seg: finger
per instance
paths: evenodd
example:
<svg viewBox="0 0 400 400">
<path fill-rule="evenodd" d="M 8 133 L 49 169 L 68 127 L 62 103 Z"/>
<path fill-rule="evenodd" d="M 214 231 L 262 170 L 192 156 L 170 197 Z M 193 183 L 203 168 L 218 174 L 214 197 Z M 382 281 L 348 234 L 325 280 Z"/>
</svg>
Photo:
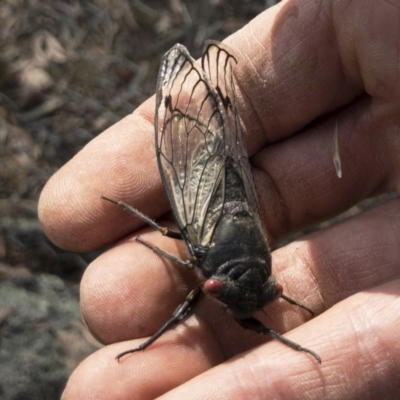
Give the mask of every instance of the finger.
<svg viewBox="0 0 400 400">
<path fill-rule="evenodd" d="M 363 94 L 378 99 L 380 103 L 397 104 L 400 90 L 398 75 L 397 53 L 400 46 L 400 37 L 398 33 L 398 14 L 390 2 L 367 2 L 357 0 L 350 4 L 346 1 L 318 1 L 310 2 L 285 1 L 259 15 L 242 29 L 230 37 L 226 41 L 241 57 L 236 73 L 236 80 L 241 90 L 239 101 L 241 116 L 254 139 L 253 148 L 259 149 L 263 143 L 281 140 L 298 131 L 316 118 L 344 106 Z"/>
<path fill-rule="evenodd" d="M 137 222 L 124 217 L 121 213 L 113 212 L 99 201 L 99 196 L 106 188 L 108 196 L 123 200 L 154 216 L 162 214 L 167 208 L 160 181 L 156 171 L 152 140 L 152 128 L 149 122 L 150 103 L 146 103 L 142 108 L 90 144 L 72 161 L 53 177 L 43 192 L 39 206 L 39 215 L 48 236 L 63 248 L 79 251 L 90 250 L 117 238 L 137 226 Z M 304 102 L 314 115 L 306 114 L 308 123 L 320 112 L 319 102 L 305 101 L 302 96 L 295 97 L 295 104 L 288 108 L 290 115 L 280 113 L 280 108 L 288 98 L 290 82 L 283 80 L 289 86 L 282 90 L 282 76 L 288 70 L 287 59 L 278 56 L 272 72 L 264 67 L 272 52 L 262 53 L 259 42 L 263 48 L 270 42 L 273 33 L 275 42 L 287 46 L 290 37 L 297 44 L 297 31 L 290 36 L 287 32 L 274 32 L 275 24 L 269 30 L 264 27 L 265 37 L 262 42 L 249 33 L 263 21 L 268 26 L 271 14 L 266 13 L 255 20 L 245 30 L 230 38 L 230 42 L 237 42 L 237 48 L 243 47 L 244 60 L 248 51 L 247 63 L 239 64 L 239 80 L 248 75 L 254 79 L 257 68 L 264 72 L 261 80 L 244 84 L 244 92 L 247 100 L 252 102 L 252 91 L 267 87 L 263 84 L 268 81 L 268 91 L 262 90 L 267 99 L 274 99 L 274 92 L 287 93 L 278 103 L 273 100 L 269 107 L 260 99 L 262 109 L 272 111 L 259 119 L 252 108 L 243 111 L 243 119 L 247 125 L 252 127 L 251 143 L 258 147 L 265 142 L 265 132 L 280 132 L 278 137 L 283 137 L 295 127 L 304 126 L 305 122 L 298 117 L 304 115 Z M 336 204 L 332 211 L 330 203 L 320 203 L 312 197 L 314 191 L 307 191 L 305 196 L 299 198 L 299 210 L 287 219 L 283 213 L 294 203 L 277 192 L 271 192 L 276 201 L 281 200 L 285 207 L 267 215 L 269 224 L 272 219 L 271 237 L 279 237 L 282 228 L 277 227 L 282 220 L 285 231 L 303 226 L 310 217 L 304 210 L 306 205 L 317 211 L 316 219 L 325 217 L 345 208 L 355 199 L 359 199 L 368 194 L 358 186 L 358 192 Z M 313 57 L 317 59 L 325 59 L 324 48 L 332 49 L 331 38 L 334 33 L 334 17 L 329 14 L 331 18 L 325 33 L 317 36 L 307 36 L 309 24 L 305 23 L 301 29 L 305 36 L 303 43 L 309 44 L 298 53 L 295 48 L 291 54 L 300 57 L 308 57 L 306 50 L 314 50 Z M 372 159 L 372 167 L 366 170 L 359 168 L 350 176 L 346 171 L 347 181 L 342 187 L 342 194 L 356 182 L 369 181 L 371 168 L 382 174 L 373 181 L 395 181 L 394 177 L 387 177 L 385 168 L 394 158 L 381 156 L 381 160 Z M 275 164 L 278 171 L 297 182 L 304 180 L 304 172 L 310 172 L 309 153 L 305 152 L 303 157 L 297 157 L 293 160 L 278 158 Z M 315 80 L 315 71 L 310 72 L 308 68 L 299 68 L 297 76 L 299 82 L 312 82 L 311 87 L 326 87 L 325 75 L 333 79 L 339 63 L 337 54 L 333 69 L 330 63 L 323 63 L 318 74 L 319 80 Z M 322 194 L 327 183 L 333 179 L 324 174 L 316 175 L 315 168 L 310 173 L 315 175 L 314 188 Z M 325 171 L 326 164 L 332 157 L 326 157 L 325 149 L 331 149 L 331 143 L 316 154 L 318 171 Z M 366 165 L 363 157 L 354 158 L 354 153 L 360 142 L 350 142 L 353 156 L 352 165 Z M 340 86 L 327 85 L 335 87 L 336 93 L 346 93 L 346 100 L 352 100 L 359 86 L 349 96 L 349 90 Z M 364 44 L 350 41 L 345 49 L 351 56 Z M 283 115 L 279 129 L 266 125 L 274 115 Z M 388 136 L 393 137 L 393 113 L 399 115 L 392 109 L 391 118 L 386 118 Z M 376 147 L 383 152 L 389 147 L 392 154 L 398 154 L 397 147 L 388 142 L 386 147 Z M 344 100 L 337 101 L 330 92 L 330 103 L 333 108 L 343 104 Z M 256 54 L 265 54 L 263 59 L 251 53 L 253 45 L 260 51 Z M 350 77 L 359 76 L 356 70 L 346 70 Z M 376 144 L 367 138 L 365 146 L 370 148 Z M 386 107 L 381 108 L 381 120 L 387 113 Z M 288 164 L 296 171 L 293 175 L 289 175 Z M 381 161 L 385 162 L 383 168 L 374 168 Z M 279 189 L 291 187 L 284 181 Z M 263 204 L 269 204 L 266 197 L 261 194 Z M 378 121 L 372 120 L 369 126 L 376 127 Z M 301 20 L 308 18 L 302 9 Z M 303 144 L 312 142 L 310 136 Z M 278 7 L 280 15 L 284 15 L 282 9 Z M 366 124 L 359 126 L 360 133 Z M 340 25 L 339 29 L 345 30 L 345 25 Z M 245 102 L 239 97 L 239 105 Z M 249 152 L 256 151 L 253 145 Z M 317 128 L 314 137 L 320 133 Z M 123 135 L 118 134 L 121 128 Z M 340 132 L 348 133 L 348 129 Z M 347 80 L 339 82 L 346 84 Z M 133 129 L 138 132 L 132 134 Z M 111 160 L 110 167 L 107 160 Z"/>
<path fill-rule="evenodd" d="M 400 144 L 393 134 L 394 126 L 400 125 L 400 117 L 393 115 L 389 124 L 375 105 L 370 100 L 345 109 L 335 117 L 311 127 L 287 141 L 275 144 L 261 150 L 252 160 L 254 167 L 253 174 L 255 179 L 264 217 L 271 243 L 278 242 L 289 233 L 320 222 L 345 211 L 364 199 L 389 191 L 399 190 L 400 152 Z M 341 179 L 337 177 L 332 155 L 335 124 L 339 123 L 339 146 L 343 175 Z"/>
<path fill-rule="evenodd" d="M 314 320 L 291 332 L 285 336 L 317 351 L 323 357 L 321 365 L 275 342 L 271 342 L 220 365 L 195 378 L 161 397 L 164 400 L 182 398 L 194 400 L 198 399 L 267 398 L 314 398 L 335 399 L 341 398 L 352 399 L 375 399 L 379 397 L 387 399 L 398 399 L 400 390 L 397 378 L 400 366 L 400 348 L 398 341 L 400 302 L 400 281 L 397 280 L 358 294 L 338 304 Z"/>
<path fill-rule="evenodd" d="M 81 283 L 81 310 L 86 323 L 98 339 L 104 343 L 108 343 L 151 335 L 169 318 L 180 302 L 184 300 L 190 289 L 195 287 L 197 280 L 196 274 L 161 257 L 140 243 L 135 241 L 134 237 L 128 237 L 98 257 L 86 270 Z M 147 241 L 172 254 L 179 255 L 178 247 L 184 259 L 185 255 L 180 242 L 165 237 L 156 232 L 141 231 L 140 236 Z"/>
<path fill-rule="evenodd" d="M 318 366 L 312 358 L 304 354 L 295 352 L 279 343 L 272 341 L 215 367 L 222 359 L 205 324 L 193 324 L 182 336 L 180 328 L 170 333 L 162 345 L 128 357 L 118 364 L 113 357 L 128 346 L 136 346 L 139 342 L 112 345 L 97 352 L 82 363 L 73 374 L 66 388 L 63 399 L 85 399 L 91 396 L 97 399 L 145 399 L 154 398 L 170 390 L 164 398 L 181 399 L 216 399 L 281 397 L 296 398 L 300 392 L 302 397 L 334 399 L 340 398 L 353 399 L 361 398 L 376 399 L 378 393 L 385 398 L 398 398 L 400 392 L 397 382 L 398 371 L 400 363 L 400 351 L 398 340 L 400 302 L 396 300 L 400 294 L 400 281 L 395 281 L 355 295 L 340 303 L 322 315 L 285 336 L 318 352 L 322 357 L 322 364 Z M 89 379 L 93 385 L 88 387 Z"/>
<path fill-rule="evenodd" d="M 185 335 L 179 327 L 173 334 L 166 334 L 164 346 L 158 349 L 156 345 L 152 350 L 147 350 L 122 359 L 119 362 L 114 358 L 128 347 L 136 347 L 140 342 L 125 342 L 103 348 L 92 355 L 79 365 L 70 378 L 62 397 L 63 400 L 85 400 L 91 398 L 99 400 L 104 399 L 110 400 L 137 399 L 143 400 L 153 399 L 179 385 L 222 361 L 217 348 L 212 346 L 212 340 L 205 324 L 189 324 L 191 335 Z M 167 340 L 174 335 L 174 340 Z"/>
<path fill-rule="evenodd" d="M 114 238 L 120 237 L 142 223 L 116 207 L 100 199 L 102 193 L 117 200 L 126 199 L 149 215 L 157 215 L 157 210 L 167 210 L 167 202 L 161 183 L 155 159 L 153 113 L 154 104 L 152 99 L 143 104 L 132 114 L 123 119 L 92 141 L 49 180 L 41 195 L 38 208 L 39 217 L 46 233 L 51 240 L 62 248 L 75 251 L 88 251 L 110 242 Z"/>
<path fill-rule="evenodd" d="M 397 235 L 400 234 L 400 222 L 396 216 L 400 211 L 400 202 L 398 198 L 380 206 L 309 235 L 274 252 L 274 265 L 285 291 L 291 296 L 299 295 L 301 299 L 306 299 L 311 308 L 317 310 L 322 306 L 322 311 L 329 308 L 352 294 L 380 285 L 386 282 L 400 278 Z M 309 287 L 303 287 L 304 281 L 309 283 Z"/>
<path fill-rule="evenodd" d="M 398 16 L 389 3 L 385 3 L 376 14 L 371 12 L 376 3 L 352 2 L 350 8 L 347 2 L 306 2 L 300 6 L 298 2 L 286 1 L 262 14 L 226 41 L 242 56 L 236 75 L 242 97 L 239 98 L 240 114 L 249 131 L 247 135 L 251 155 L 265 143 L 280 142 L 262 150 L 252 160 L 256 168 L 255 178 L 271 243 L 281 240 L 287 234 L 336 215 L 369 196 L 384 191 L 399 189 L 400 151 L 395 132 L 400 122 L 400 106 L 398 101 L 400 89 L 397 73 L 396 53 L 400 45 L 400 37 L 397 32 Z M 332 158 L 333 133 L 336 121 L 339 122 L 340 152 L 343 164 L 343 179 L 337 179 Z M 327 118 L 321 118 L 289 141 L 281 141 L 322 115 L 330 113 L 341 106 L 342 110 Z"/>
<path fill-rule="evenodd" d="M 400 202 L 396 200 L 297 241 L 273 253 L 273 272 L 278 281 L 283 285 L 285 293 L 319 313 L 354 293 L 400 277 L 396 239 L 399 235 L 400 225 L 396 216 L 400 211 Z M 95 335 L 105 343 L 109 343 L 151 335 L 165 322 L 191 289 L 196 286 L 196 273 L 171 264 L 140 244 L 123 241 L 97 259 L 86 272 L 81 285 L 82 314 Z M 221 345 L 223 354 L 230 357 L 268 339 L 240 328 L 219 302 L 204 298 L 196 308 L 196 314 L 212 328 Z M 308 314 L 280 300 L 270 305 L 257 315 L 266 325 L 280 332 L 285 332 L 303 323 L 310 318 Z M 150 232 L 145 239 L 171 253 L 185 255 L 183 242 L 177 247 L 177 242 Z"/>
</svg>

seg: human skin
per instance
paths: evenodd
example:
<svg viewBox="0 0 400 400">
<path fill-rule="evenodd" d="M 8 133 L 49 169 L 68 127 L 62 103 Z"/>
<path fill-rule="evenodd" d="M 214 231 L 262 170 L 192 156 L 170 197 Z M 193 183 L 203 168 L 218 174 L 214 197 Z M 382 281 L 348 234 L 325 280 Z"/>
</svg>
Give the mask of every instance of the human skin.
<svg viewBox="0 0 400 400">
<path fill-rule="evenodd" d="M 113 245 L 88 267 L 81 283 L 81 306 L 84 319 L 97 338 L 107 345 L 83 361 L 73 373 L 64 392 L 63 399 L 268 399 L 398 399 L 400 395 L 400 241 L 400 202 L 394 199 L 369 211 L 313 233 L 273 252 L 273 272 L 285 293 L 315 310 L 317 315 L 313 320 L 305 311 L 278 300 L 256 315 L 268 326 L 321 355 L 322 365 L 305 353 L 296 352 L 278 342 L 242 329 L 214 299 L 203 299 L 190 317 L 166 334 L 145 351 L 126 356 L 118 364 L 116 355 L 141 343 L 165 322 L 197 281 L 195 275 L 161 258 L 133 239 L 138 235 L 167 251 L 187 258 L 185 243 L 164 237 L 114 206 L 100 199 L 101 194 L 124 201 L 171 227 L 168 202 L 158 172 L 154 148 L 154 97 L 128 116 L 97 137 L 49 180 L 40 198 L 39 217 L 47 234 L 58 246 L 71 251 L 88 251 L 109 244 Z M 239 57 L 236 75 L 238 102 L 269 241 L 273 245 L 292 233 L 338 214 L 367 197 L 398 189 L 400 168 L 400 3 L 396 0 L 303 0 L 283 2 L 260 15 L 225 41 Z M 343 177 L 337 178 L 332 158 L 332 147 L 336 120 L 339 127 L 339 143 Z"/>
</svg>

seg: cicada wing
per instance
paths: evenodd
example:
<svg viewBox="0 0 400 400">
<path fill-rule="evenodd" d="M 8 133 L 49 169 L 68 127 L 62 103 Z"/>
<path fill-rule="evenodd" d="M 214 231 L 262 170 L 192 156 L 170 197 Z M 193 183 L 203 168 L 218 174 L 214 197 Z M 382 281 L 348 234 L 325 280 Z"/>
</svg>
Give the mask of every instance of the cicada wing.
<svg viewBox="0 0 400 400">
<path fill-rule="evenodd" d="M 241 177 L 245 191 L 245 195 L 250 212 L 254 215 L 260 217 L 255 219 L 261 223 L 260 210 L 258 199 L 244 138 L 240 117 L 237 108 L 236 103 L 235 88 L 233 78 L 233 71 L 237 62 L 237 58 L 234 52 L 225 44 L 213 41 L 207 41 L 204 48 L 202 61 L 202 65 L 207 77 L 219 95 L 221 107 L 225 110 L 220 113 L 224 115 L 224 132 L 225 152 L 227 156 L 233 159 L 237 172 Z"/>
<path fill-rule="evenodd" d="M 222 212 L 224 191 L 223 186 L 225 173 L 224 166 L 226 157 L 224 123 L 226 117 L 222 114 L 219 104 L 219 96 L 210 86 L 208 80 L 200 66 L 196 64 L 184 46 L 177 44 L 163 57 L 157 85 L 155 123 L 157 155 L 160 172 L 178 225 L 192 252 L 201 247 L 210 245 L 213 230 Z"/>
</svg>

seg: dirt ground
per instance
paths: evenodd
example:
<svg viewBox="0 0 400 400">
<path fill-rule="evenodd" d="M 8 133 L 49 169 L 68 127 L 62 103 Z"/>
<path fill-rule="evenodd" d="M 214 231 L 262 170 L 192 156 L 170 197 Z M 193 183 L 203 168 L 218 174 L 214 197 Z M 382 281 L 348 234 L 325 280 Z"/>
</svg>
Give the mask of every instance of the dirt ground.
<svg viewBox="0 0 400 400">
<path fill-rule="evenodd" d="M 0 399 L 58 399 L 72 370 L 85 357 L 99 346 L 82 325 L 79 313 L 79 281 L 87 265 L 98 253 L 70 254 L 56 247 L 45 237 L 37 219 L 37 201 L 42 188 L 52 174 L 79 151 L 91 139 L 134 109 L 154 92 L 161 56 L 178 41 L 187 46 L 194 57 L 199 57 L 205 39 L 221 40 L 244 25 L 275 1 L 178 0 L 160 1 L 116 0 L 78 0 L 45 2 L 38 0 L 1 0 L 0 5 L 0 370 Z"/>
<path fill-rule="evenodd" d="M 79 311 L 79 281 L 87 265 L 98 253 L 72 254 L 55 247 L 44 235 L 37 218 L 37 201 L 42 188 L 52 174 L 79 151 L 88 141 L 133 110 L 154 92 L 161 56 L 177 42 L 184 44 L 194 57 L 199 57 L 205 39 L 221 40 L 240 28 L 270 5 L 274 5 L 275 0 L 208 0 L 204 1 L 190 0 L 149 1 L 129 0 L 63 0 L 47 2 L 36 0 L 1 0 L 0 5 L 0 399 L 11 400 L 58 399 L 71 372 L 81 360 L 100 346 L 87 331 L 81 321 Z M 343 218 L 376 204 L 377 200 L 370 200 L 348 212 Z"/>
</svg>

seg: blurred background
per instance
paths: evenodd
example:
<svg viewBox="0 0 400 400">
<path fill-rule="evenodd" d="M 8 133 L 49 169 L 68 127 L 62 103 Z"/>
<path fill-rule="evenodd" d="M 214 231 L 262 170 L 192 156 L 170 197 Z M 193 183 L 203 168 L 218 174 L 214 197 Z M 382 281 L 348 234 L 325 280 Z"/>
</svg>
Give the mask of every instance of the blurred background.
<svg viewBox="0 0 400 400">
<path fill-rule="evenodd" d="M 37 202 L 42 188 L 52 174 L 79 151 L 88 141 L 133 110 L 154 92 L 161 56 L 177 42 L 184 44 L 195 58 L 199 56 L 205 39 L 222 40 L 277 1 L 255 0 L 171 0 L 167 1 L 147 0 L 65 0 L 46 2 L 38 0 L 1 0 L 0 5 L 0 398 L 7 400 L 59 399 L 69 375 L 80 361 L 100 346 L 91 336 L 81 322 L 79 310 L 79 281 L 87 265 L 97 254 L 72 254 L 55 247 L 44 235 L 37 218 Z"/>
</svg>

